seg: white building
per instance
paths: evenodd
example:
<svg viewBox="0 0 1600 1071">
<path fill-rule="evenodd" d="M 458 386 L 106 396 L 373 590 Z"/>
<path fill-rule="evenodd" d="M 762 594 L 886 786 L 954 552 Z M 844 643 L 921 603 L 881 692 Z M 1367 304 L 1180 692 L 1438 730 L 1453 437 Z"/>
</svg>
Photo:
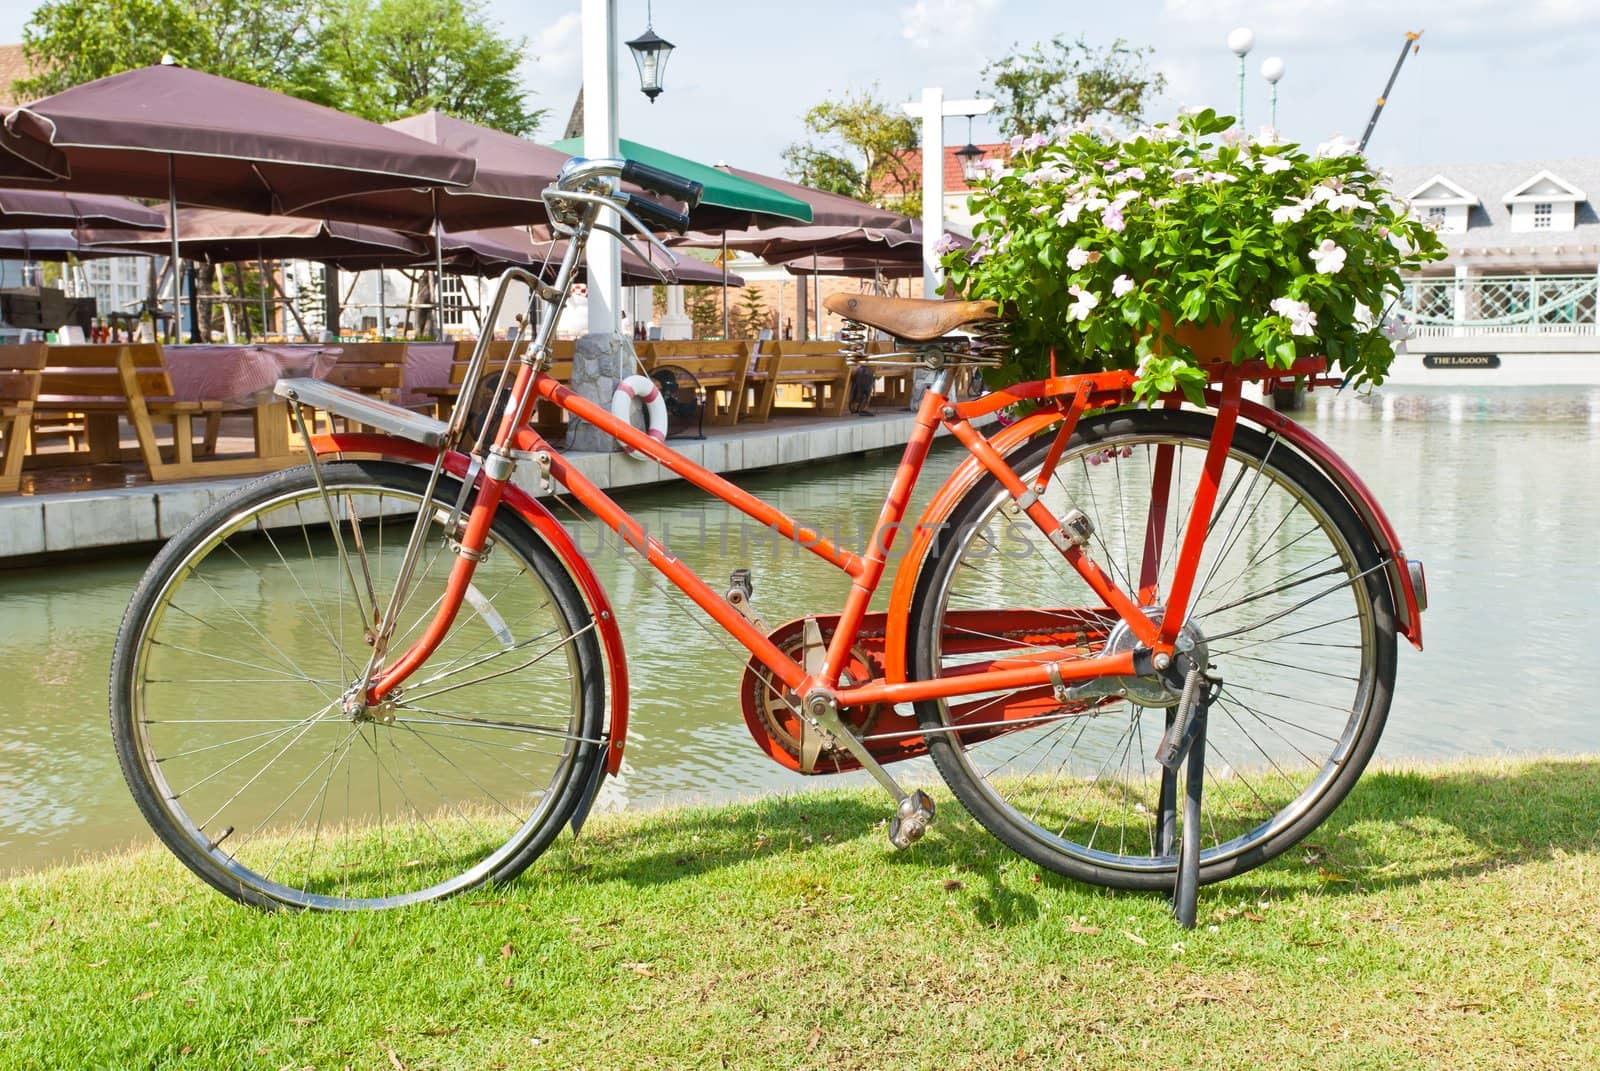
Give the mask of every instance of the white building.
<svg viewBox="0 0 1600 1071">
<path fill-rule="evenodd" d="M 1600 158 L 1518 163 L 1472 164 L 1392 168 L 1394 192 L 1410 200 L 1417 217 L 1436 222 L 1449 255 L 1408 284 L 1401 309 L 1418 331 L 1393 366 L 1390 382 L 1404 384 L 1474 385 L 1495 384 L 1600 384 L 1600 336 L 1597 332 L 1597 289 L 1600 285 L 1600 217 L 1589 197 L 1600 197 Z"/>
</svg>

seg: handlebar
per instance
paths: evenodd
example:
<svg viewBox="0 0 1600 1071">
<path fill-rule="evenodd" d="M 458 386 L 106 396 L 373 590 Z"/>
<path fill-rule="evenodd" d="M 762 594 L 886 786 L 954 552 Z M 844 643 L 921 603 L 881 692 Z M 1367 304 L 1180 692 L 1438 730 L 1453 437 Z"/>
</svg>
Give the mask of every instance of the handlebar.
<svg viewBox="0 0 1600 1071">
<path fill-rule="evenodd" d="M 690 218 L 688 214 L 674 211 L 659 203 L 635 194 L 623 193 L 621 197 L 624 206 L 641 220 L 681 234 L 688 229 Z"/>
<path fill-rule="evenodd" d="M 703 184 L 634 160 L 626 160 L 621 168 L 620 177 L 624 182 L 631 182 L 647 190 L 686 202 L 686 207 L 691 210 L 698 206 L 704 190 Z"/>
</svg>

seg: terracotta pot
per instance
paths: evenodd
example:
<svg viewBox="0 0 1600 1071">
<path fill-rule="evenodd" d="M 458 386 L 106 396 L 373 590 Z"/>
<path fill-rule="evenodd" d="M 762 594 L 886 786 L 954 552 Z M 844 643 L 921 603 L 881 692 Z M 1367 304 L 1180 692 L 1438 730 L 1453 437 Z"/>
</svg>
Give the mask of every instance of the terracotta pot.
<svg viewBox="0 0 1600 1071">
<path fill-rule="evenodd" d="M 1202 324 L 1191 321 L 1180 321 L 1175 324 L 1164 318 L 1163 333 L 1170 334 L 1178 342 L 1191 348 L 1200 362 L 1206 364 L 1231 362 L 1235 339 L 1231 317 L 1219 324 Z"/>
</svg>

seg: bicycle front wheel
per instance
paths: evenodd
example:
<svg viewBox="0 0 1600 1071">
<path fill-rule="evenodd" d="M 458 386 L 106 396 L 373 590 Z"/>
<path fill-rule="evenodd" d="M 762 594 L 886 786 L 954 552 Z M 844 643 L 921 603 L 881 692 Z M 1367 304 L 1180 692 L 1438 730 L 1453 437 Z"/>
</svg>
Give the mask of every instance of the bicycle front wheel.
<svg viewBox="0 0 1600 1071">
<path fill-rule="evenodd" d="M 440 647 L 390 702 L 352 716 L 341 699 L 363 673 L 419 509 L 430 528 L 389 647 L 391 658 L 405 650 L 435 616 L 455 554 L 444 525 L 461 486 L 446 476 L 428 500 L 426 471 L 381 461 L 322 464 L 327 500 L 307 468 L 283 471 L 252 483 L 198 518 L 159 553 L 133 597 L 117 639 L 111 677 L 111 721 L 118 757 L 137 804 L 160 838 L 199 876 L 228 895 L 252 905 L 329 909 L 381 908 L 440 897 L 519 873 L 548 845 L 580 804 L 602 749 L 603 670 L 590 612 L 564 566 L 526 523 L 507 508 L 498 512 L 463 605 Z"/>
<path fill-rule="evenodd" d="M 1223 468 L 1181 639 L 1223 678 L 1208 718 L 1200 880 L 1215 881 L 1247 870 L 1283 852 L 1326 818 L 1354 785 L 1377 743 L 1390 701 L 1396 661 L 1392 599 L 1373 541 L 1335 486 L 1279 438 L 1240 427 Z M 1153 758 L 1178 699 L 1173 689 L 1151 678 L 1113 681 L 1124 694 L 1061 702 L 1049 686 L 917 704 L 933 757 L 951 789 L 975 818 L 1020 854 L 1069 877 L 1120 888 L 1171 888 L 1177 864 L 1173 841 L 1159 819 L 1177 784 Z M 956 505 L 941 544 L 924 563 L 913 604 L 910 661 L 920 679 L 950 674 L 978 662 L 1078 659 L 1133 647 L 1133 638 L 992 477 L 985 477 Z M 1080 424 L 1041 496 L 1057 517 L 1080 508 L 1095 526 L 1087 553 L 1156 620 L 1173 575 L 1214 423 L 1210 415 L 1189 411 L 1143 410 L 1100 415 Z M 1052 435 L 1023 444 L 1009 460 L 1026 485 L 1035 488 Z"/>
</svg>

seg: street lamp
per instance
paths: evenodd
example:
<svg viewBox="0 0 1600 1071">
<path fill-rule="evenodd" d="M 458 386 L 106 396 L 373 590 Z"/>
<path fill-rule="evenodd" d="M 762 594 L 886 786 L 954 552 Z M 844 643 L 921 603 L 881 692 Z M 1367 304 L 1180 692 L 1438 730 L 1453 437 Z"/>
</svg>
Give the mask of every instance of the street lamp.
<svg viewBox="0 0 1600 1071">
<path fill-rule="evenodd" d="M 1280 57 L 1271 57 L 1263 62 L 1260 70 L 1262 77 L 1270 84 L 1270 125 L 1276 130 L 1277 85 L 1285 73 L 1285 63 Z"/>
<path fill-rule="evenodd" d="M 1254 32 L 1245 27 L 1239 27 L 1231 31 L 1227 39 L 1228 48 L 1238 57 L 1238 74 L 1239 92 L 1238 123 L 1241 131 L 1244 127 L 1244 112 L 1246 67 L 1245 58 L 1254 45 Z"/>
<path fill-rule="evenodd" d="M 984 151 L 972 142 L 972 121 L 974 117 L 971 113 L 967 116 L 969 128 L 967 144 L 954 153 L 960 163 L 963 177 L 968 186 L 976 184 L 983 176 L 983 165 Z"/>
<path fill-rule="evenodd" d="M 635 59 L 641 83 L 641 89 L 652 104 L 663 90 L 661 81 L 666 65 L 674 46 L 653 31 L 650 7 L 647 2 L 647 27 L 645 32 L 635 39 L 626 42 Z"/>
</svg>

